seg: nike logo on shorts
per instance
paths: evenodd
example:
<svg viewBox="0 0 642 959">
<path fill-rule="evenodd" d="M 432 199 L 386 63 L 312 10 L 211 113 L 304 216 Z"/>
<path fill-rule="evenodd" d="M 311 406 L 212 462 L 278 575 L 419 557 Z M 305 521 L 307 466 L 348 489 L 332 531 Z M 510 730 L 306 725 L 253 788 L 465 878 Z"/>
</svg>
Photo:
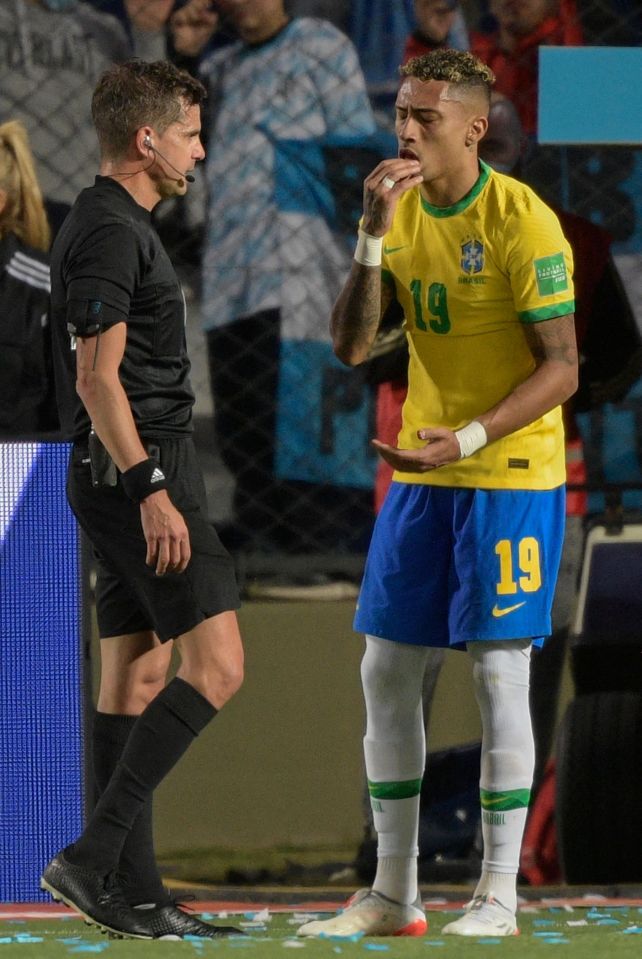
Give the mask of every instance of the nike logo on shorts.
<svg viewBox="0 0 642 959">
<path fill-rule="evenodd" d="M 526 604 L 526 600 L 519 603 L 505 608 L 500 608 L 497 604 L 493 607 L 492 612 L 493 617 L 499 618 L 508 614 L 520 608 Z"/>
</svg>

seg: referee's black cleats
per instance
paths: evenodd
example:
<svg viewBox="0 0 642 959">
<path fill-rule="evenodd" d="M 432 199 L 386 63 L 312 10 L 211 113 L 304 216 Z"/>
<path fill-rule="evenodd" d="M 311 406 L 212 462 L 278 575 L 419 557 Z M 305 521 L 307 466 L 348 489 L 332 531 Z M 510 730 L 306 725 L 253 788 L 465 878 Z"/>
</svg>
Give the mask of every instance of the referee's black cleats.
<svg viewBox="0 0 642 959">
<path fill-rule="evenodd" d="M 245 936 L 244 932 L 239 929 L 228 926 L 216 926 L 203 922 L 195 916 L 188 914 L 173 903 L 168 903 L 151 909 L 139 907 L 135 909 L 144 923 L 153 939 L 183 939 L 187 936 L 192 937 L 215 939 L 231 936 Z"/>
<path fill-rule="evenodd" d="M 120 888 L 111 875 L 105 877 L 90 869 L 69 863 L 61 852 L 54 857 L 45 869 L 40 882 L 41 888 L 50 893 L 55 900 L 62 902 L 79 912 L 87 922 L 119 937 L 141 939 L 150 939 L 154 938 L 147 919 L 128 905 Z"/>
</svg>

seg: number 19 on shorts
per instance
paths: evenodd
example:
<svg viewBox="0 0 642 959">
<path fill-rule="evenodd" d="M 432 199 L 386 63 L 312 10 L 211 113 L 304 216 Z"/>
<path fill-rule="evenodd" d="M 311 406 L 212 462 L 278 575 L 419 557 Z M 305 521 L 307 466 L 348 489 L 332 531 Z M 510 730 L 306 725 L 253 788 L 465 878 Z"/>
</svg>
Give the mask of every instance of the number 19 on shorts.
<svg viewBox="0 0 642 959">
<path fill-rule="evenodd" d="M 499 562 L 499 578 L 497 582 L 497 594 L 501 596 L 514 595 L 519 590 L 528 593 L 536 592 L 541 588 L 542 580 L 539 541 L 530 535 L 515 542 L 508 539 L 499 540 L 494 548 Z"/>
</svg>

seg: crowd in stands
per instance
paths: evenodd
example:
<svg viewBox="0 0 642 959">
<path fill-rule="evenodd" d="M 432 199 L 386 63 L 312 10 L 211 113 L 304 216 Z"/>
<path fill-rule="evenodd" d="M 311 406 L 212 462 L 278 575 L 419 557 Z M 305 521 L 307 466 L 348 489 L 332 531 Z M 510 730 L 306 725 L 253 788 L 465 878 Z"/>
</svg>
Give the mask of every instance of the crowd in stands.
<svg viewBox="0 0 642 959">
<path fill-rule="evenodd" d="M 197 71 L 210 60 L 213 50 L 232 44 L 239 35 L 237 19 L 253 4 L 247 0 L 6 0 L 0 7 L 0 120 L 20 119 L 28 130 L 44 195 L 50 203 L 68 204 L 92 177 L 98 157 L 89 115 L 89 96 L 96 79 L 108 64 L 134 55 L 149 60 L 168 56 Z M 284 14 L 294 19 L 318 18 L 326 22 L 306 29 L 317 34 L 320 58 L 329 23 L 343 31 L 356 50 L 364 83 L 375 101 L 381 89 L 396 90 L 399 63 L 439 46 L 470 49 L 492 68 L 496 76 L 495 89 L 515 102 L 526 137 L 535 137 L 537 118 L 537 52 L 540 45 L 573 46 L 584 44 L 639 44 L 642 37 L 642 15 L 633 0 L 593 0 L 580 4 L 570 0 L 400 0 L 283 0 Z M 270 10 L 271 3 L 256 6 Z"/>
</svg>

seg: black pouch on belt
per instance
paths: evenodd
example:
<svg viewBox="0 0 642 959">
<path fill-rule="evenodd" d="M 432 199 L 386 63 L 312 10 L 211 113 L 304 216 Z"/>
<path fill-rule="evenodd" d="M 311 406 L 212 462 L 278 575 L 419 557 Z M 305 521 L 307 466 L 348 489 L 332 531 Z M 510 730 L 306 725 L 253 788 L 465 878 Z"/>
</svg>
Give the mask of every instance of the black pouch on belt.
<svg viewBox="0 0 642 959">
<path fill-rule="evenodd" d="M 115 464 L 108 452 L 93 429 L 89 432 L 88 442 L 88 446 L 92 483 L 94 487 L 108 486 L 112 487 L 117 485 L 117 469 Z"/>
</svg>

